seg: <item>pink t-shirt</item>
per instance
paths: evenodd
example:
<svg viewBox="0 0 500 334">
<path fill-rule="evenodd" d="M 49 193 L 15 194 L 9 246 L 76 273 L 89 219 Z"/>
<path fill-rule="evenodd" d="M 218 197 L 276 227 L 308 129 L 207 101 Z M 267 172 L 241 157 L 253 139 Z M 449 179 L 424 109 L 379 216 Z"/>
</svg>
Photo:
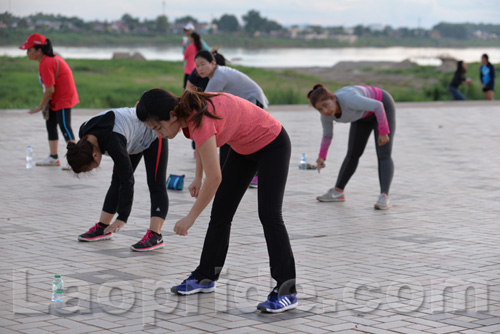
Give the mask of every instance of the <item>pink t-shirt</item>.
<svg viewBox="0 0 500 334">
<path fill-rule="evenodd" d="M 202 145 L 205 141 L 215 134 L 217 147 L 228 143 L 235 152 L 245 155 L 255 153 L 269 144 L 280 134 L 282 128 L 281 123 L 267 112 L 259 107 L 248 101 L 230 94 L 224 93 L 220 95 L 212 97 L 211 100 L 215 107 L 215 112 L 209 102 L 208 105 L 208 111 L 222 119 L 215 119 L 205 116 L 202 120 L 200 127 L 196 129 L 194 123 L 190 122 L 191 116 L 188 120 L 188 128 L 182 128 L 185 136 L 194 140 L 197 147 Z"/>
<path fill-rule="evenodd" d="M 195 69 L 196 65 L 195 60 L 195 56 L 197 52 L 196 46 L 193 44 L 191 44 L 186 47 L 184 54 L 185 65 L 184 69 L 184 73 L 187 74 L 191 74 L 191 72 Z"/>
</svg>

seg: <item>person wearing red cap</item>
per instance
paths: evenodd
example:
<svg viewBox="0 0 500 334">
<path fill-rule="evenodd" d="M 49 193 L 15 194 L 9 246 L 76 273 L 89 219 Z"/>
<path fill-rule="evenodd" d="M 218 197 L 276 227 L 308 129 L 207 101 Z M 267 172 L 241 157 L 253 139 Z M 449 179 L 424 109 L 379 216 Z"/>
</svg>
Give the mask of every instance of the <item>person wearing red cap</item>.
<svg viewBox="0 0 500 334">
<path fill-rule="evenodd" d="M 58 124 L 66 142 L 73 141 L 74 143 L 75 139 L 71 126 L 71 108 L 75 106 L 79 101 L 77 92 L 71 69 L 63 59 L 58 55 L 54 55 L 51 41 L 41 34 L 35 33 L 29 36 L 24 44 L 22 44 L 19 48 L 27 51 L 27 55 L 29 59 L 39 62 L 39 80 L 43 87 L 43 96 L 38 106 L 27 113 L 34 114 L 40 112 L 49 102 L 49 115 L 46 124 L 50 151 L 50 155 L 46 158 L 36 163 L 37 166 L 60 166 L 60 161 L 58 157 L 58 135 L 57 128 Z"/>
</svg>

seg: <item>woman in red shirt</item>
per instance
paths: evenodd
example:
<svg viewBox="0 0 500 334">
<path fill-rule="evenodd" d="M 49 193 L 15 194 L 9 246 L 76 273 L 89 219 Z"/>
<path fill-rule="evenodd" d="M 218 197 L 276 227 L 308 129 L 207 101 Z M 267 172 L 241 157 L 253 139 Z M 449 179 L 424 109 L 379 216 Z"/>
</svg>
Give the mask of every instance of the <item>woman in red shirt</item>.
<svg viewBox="0 0 500 334">
<path fill-rule="evenodd" d="M 71 108 L 75 106 L 79 101 L 77 92 L 71 69 L 63 59 L 58 55 L 54 55 L 51 41 L 40 34 L 36 33 L 29 36 L 24 44 L 20 46 L 20 49 L 27 50 L 27 55 L 29 59 L 39 62 L 39 79 L 44 91 L 42 99 L 39 105 L 35 108 L 30 110 L 29 114 L 39 113 L 47 103 L 50 103 L 49 117 L 46 121 L 46 126 L 48 134 L 50 153 L 48 157 L 36 163 L 37 166 L 60 166 L 60 162 L 58 156 L 58 137 L 57 126 L 58 124 L 66 142 L 75 140 L 71 126 Z"/>
<path fill-rule="evenodd" d="M 263 227 L 270 259 L 271 275 L 277 283 L 265 302 L 258 304 L 257 308 L 262 311 L 276 313 L 297 307 L 295 280 L 295 263 L 287 231 L 282 218 L 282 203 L 288 173 L 291 147 L 288 135 L 278 120 L 261 108 L 250 102 L 230 94 L 220 93 L 205 93 L 188 90 L 179 98 L 167 91 L 160 89 L 154 89 L 144 93 L 137 106 L 137 116 L 149 128 L 155 131 L 159 137 L 173 139 L 182 128 L 186 137 L 195 140 L 197 153 L 195 179 L 189 187 L 190 194 L 197 199 L 189 213 L 175 224 L 174 231 L 179 235 L 187 235 L 189 229 L 213 198 L 211 216 L 199 265 L 191 275 L 179 285 L 172 287 L 171 291 L 178 294 L 187 295 L 202 292 L 212 292 L 224 264 L 228 249 L 231 223 L 238 206 L 254 175 L 259 172 L 258 205 L 259 217 Z M 221 171 L 217 148 L 228 143 L 231 148 Z"/>
<path fill-rule="evenodd" d="M 193 31 L 190 38 L 190 44 L 186 48 L 184 52 L 184 58 L 185 62 L 184 71 L 184 83 L 183 87 L 185 88 L 187 83 L 188 78 L 191 73 L 196 67 L 195 60 L 195 56 L 197 52 L 203 50 L 203 48 L 200 35 Z"/>
</svg>

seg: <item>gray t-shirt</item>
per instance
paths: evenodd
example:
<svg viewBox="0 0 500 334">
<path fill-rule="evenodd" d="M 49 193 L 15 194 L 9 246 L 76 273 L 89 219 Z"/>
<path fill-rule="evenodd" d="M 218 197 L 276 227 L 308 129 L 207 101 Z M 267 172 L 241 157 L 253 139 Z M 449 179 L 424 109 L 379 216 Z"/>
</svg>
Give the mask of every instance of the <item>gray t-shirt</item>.
<svg viewBox="0 0 500 334">
<path fill-rule="evenodd" d="M 245 99 L 257 105 L 257 101 L 262 104 L 264 109 L 268 109 L 268 101 L 263 91 L 257 83 L 243 73 L 230 67 L 217 65 L 213 75 L 210 79 L 204 92 L 225 92 Z"/>
<path fill-rule="evenodd" d="M 127 152 L 129 155 L 141 153 L 147 149 L 157 137 L 154 131 L 147 128 L 137 117 L 135 108 L 118 108 L 114 109 L 108 110 L 96 116 L 99 116 L 111 111 L 115 114 L 115 123 L 112 131 L 118 133 L 125 137 L 127 142 Z"/>
</svg>

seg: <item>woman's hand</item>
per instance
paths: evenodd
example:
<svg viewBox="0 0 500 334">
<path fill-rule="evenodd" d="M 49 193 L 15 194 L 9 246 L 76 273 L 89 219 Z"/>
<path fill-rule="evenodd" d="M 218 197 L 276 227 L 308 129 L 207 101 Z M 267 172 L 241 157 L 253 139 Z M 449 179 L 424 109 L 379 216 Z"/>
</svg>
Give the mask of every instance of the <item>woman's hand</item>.
<svg viewBox="0 0 500 334">
<path fill-rule="evenodd" d="M 387 134 L 383 135 L 379 135 L 378 140 L 378 145 L 381 146 L 385 145 L 386 144 L 390 141 L 389 136 L 390 135 Z"/>
<path fill-rule="evenodd" d="M 107 227 L 104 231 L 104 233 L 114 233 L 118 232 L 122 229 L 125 224 L 125 222 L 119 220 L 115 220 L 114 222 Z"/>
<path fill-rule="evenodd" d="M 320 171 L 321 169 L 326 167 L 325 160 L 321 158 L 318 158 L 316 161 L 318 173 L 320 173 Z"/>
<path fill-rule="evenodd" d="M 201 188 L 202 184 L 202 180 L 199 178 L 195 178 L 188 188 L 190 193 L 192 197 L 197 198 L 198 198 L 199 192 Z"/>
<path fill-rule="evenodd" d="M 37 108 L 31 109 L 28 111 L 28 114 L 34 114 L 41 111 L 42 109 L 38 107 Z"/>
<path fill-rule="evenodd" d="M 174 227 L 174 232 L 178 235 L 183 236 L 187 236 L 189 228 L 190 228 L 194 225 L 195 219 L 190 218 L 187 216 L 177 222 Z"/>
</svg>

